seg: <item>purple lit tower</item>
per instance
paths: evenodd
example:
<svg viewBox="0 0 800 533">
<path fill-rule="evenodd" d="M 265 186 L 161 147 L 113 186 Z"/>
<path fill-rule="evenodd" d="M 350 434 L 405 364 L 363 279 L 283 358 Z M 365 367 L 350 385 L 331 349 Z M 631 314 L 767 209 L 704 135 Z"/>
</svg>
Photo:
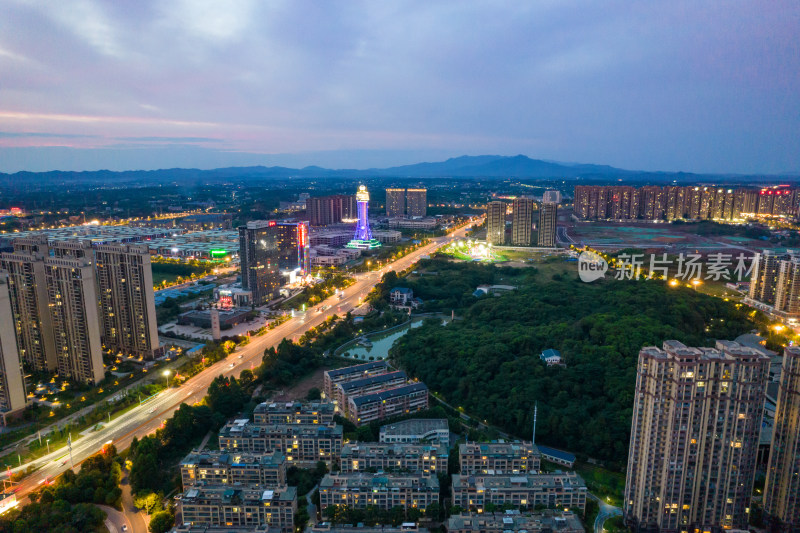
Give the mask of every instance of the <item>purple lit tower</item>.
<svg viewBox="0 0 800 533">
<path fill-rule="evenodd" d="M 368 218 L 369 193 L 364 185 L 360 185 L 356 195 L 358 220 L 355 231 L 354 238 L 345 246 L 349 248 L 366 249 L 372 249 L 382 246 L 378 240 L 373 238 Z"/>
</svg>

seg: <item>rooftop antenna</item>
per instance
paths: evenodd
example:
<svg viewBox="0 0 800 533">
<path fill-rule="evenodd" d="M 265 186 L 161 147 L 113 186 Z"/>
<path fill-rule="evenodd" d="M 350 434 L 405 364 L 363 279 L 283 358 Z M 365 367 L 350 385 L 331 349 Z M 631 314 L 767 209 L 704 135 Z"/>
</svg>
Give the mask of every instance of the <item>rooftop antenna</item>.
<svg viewBox="0 0 800 533">
<path fill-rule="evenodd" d="M 535 404 L 533 422 L 532 444 L 533 445 L 535 445 L 535 434 L 537 417 L 538 407 L 538 402 L 535 402 Z"/>
</svg>

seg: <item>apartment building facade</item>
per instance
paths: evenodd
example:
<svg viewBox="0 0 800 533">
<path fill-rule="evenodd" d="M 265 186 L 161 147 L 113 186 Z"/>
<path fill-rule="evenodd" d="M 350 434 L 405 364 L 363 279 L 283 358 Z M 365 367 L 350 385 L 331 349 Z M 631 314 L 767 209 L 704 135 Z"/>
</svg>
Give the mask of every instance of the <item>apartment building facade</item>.
<svg viewBox="0 0 800 533">
<path fill-rule="evenodd" d="M 449 454 L 446 446 L 442 445 L 416 444 L 398 444 L 358 442 L 345 444 L 342 449 L 340 459 L 340 473 L 377 472 L 381 471 L 390 472 L 405 472 L 429 475 L 443 474 L 447 472 Z"/>
<path fill-rule="evenodd" d="M 18 351 L 11 305 L 8 287 L 8 274 L 0 269 L 0 416 L 5 424 L 6 415 L 17 412 L 24 408 L 27 402 L 24 384 L 22 366 Z"/>
<path fill-rule="evenodd" d="M 588 492 L 584 480 L 575 472 L 559 472 L 543 474 L 531 474 L 514 476 L 500 475 L 468 475 L 456 474 L 452 476 L 453 505 L 475 512 L 484 512 L 487 504 L 498 506 L 510 504 L 516 507 L 531 510 L 539 504 L 549 508 L 566 508 L 580 513 L 584 511 Z"/>
<path fill-rule="evenodd" d="M 331 505 L 346 505 L 352 508 L 361 509 L 371 506 L 386 510 L 396 507 L 425 509 L 430 503 L 439 503 L 439 484 L 437 476 L 427 476 L 416 474 L 385 474 L 355 473 L 343 474 L 327 474 L 320 483 L 319 488 L 321 512 Z"/>
<path fill-rule="evenodd" d="M 776 529 L 784 531 L 800 531 L 800 348 L 792 346 L 785 348 L 783 358 L 768 466 L 764 492 L 764 509 L 769 521 Z"/>
<path fill-rule="evenodd" d="M 639 356 L 624 505 L 625 520 L 635 531 L 652 530 L 674 533 L 712 528 L 747 528 L 748 517 L 765 396 L 765 384 L 768 376 L 769 358 L 755 350 L 729 341 L 717 341 L 715 348 L 691 348 L 677 341 L 664 341 L 662 348 L 648 347 L 641 349 Z"/>
<path fill-rule="evenodd" d="M 286 485 L 287 461 L 285 455 L 279 451 L 263 454 L 231 453 L 219 451 L 192 452 L 183 459 L 180 465 L 182 482 L 184 488 L 196 485 L 245 485 L 280 486 Z"/>
<path fill-rule="evenodd" d="M 254 424 L 246 420 L 235 420 L 223 427 L 219 434 L 219 449 L 232 453 L 248 453 L 263 454 L 277 451 L 285 454 L 288 465 L 299 464 L 315 464 L 319 461 L 330 463 L 340 455 L 343 442 L 342 426 L 338 425 L 278 424 L 260 425 Z"/>
<path fill-rule="evenodd" d="M 495 474 L 502 475 L 511 475 L 539 473 L 541 460 L 539 450 L 530 442 L 518 441 L 514 442 L 465 443 L 459 444 L 459 454 L 460 474 L 465 475 Z"/>
<path fill-rule="evenodd" d="M 334 411 L 334 403 L 324 402 L 313 402 L 309 403 L 297 402 L 265 402 L 256 406 L 254 413 L 254 423 L 263 425 L 272 424 L 318 424 L 327 425 L 333 423 Z"/>
<path fill-rule="evenodd" d="M 346 412 L 348 419 L 357 425 L 362 425 L 374 421 L 424 410 L 428 408 L 428 387 L 423 383 L 412 383 L 360 396 L 348 397 Z"/>
<path fill-rule="evenodd" d="M 277 528 L 283 533 L 294 533 L 294 516 L 297 511 L 297 489 L 293 487 L 277 487 L 269 490 L 258 486 L 244 487 L 221 486 L 195 486 L 186 490 L 178 502 L 178 508 L 184 524 L 204 524 L 216 526 L 241 527 L 254 527 L 264 525 Z"/>
<path fill-rule="evenodd" d="M 326 397 L 330 399 L 335 397 L 334 385 L 339 383 L 370 376 L 382 374 L 389 372 L 391 368 L 385 360 L 380 361 L 376 361 L 353 366 L 325 371 L 323 375 L 323 386 Z"/>
</svg>

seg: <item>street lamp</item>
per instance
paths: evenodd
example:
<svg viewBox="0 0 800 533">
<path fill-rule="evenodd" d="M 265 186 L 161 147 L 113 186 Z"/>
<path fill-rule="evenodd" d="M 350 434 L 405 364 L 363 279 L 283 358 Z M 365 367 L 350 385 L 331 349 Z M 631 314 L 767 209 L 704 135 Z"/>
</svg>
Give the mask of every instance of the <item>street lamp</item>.
<svg viewBox="0 0 800 533">
<path fill-rule="evenodd" d="M 169 388 L 169 382 L 170 370 L 164 370 L 163 373 L 166 379 L 166 387 Z"/>
<path fill-rule="evenodd" d="M 47 449 L 48 456 L 50 454 L 49 443 L 50 439 L 46 439 Z"/>
</svg>

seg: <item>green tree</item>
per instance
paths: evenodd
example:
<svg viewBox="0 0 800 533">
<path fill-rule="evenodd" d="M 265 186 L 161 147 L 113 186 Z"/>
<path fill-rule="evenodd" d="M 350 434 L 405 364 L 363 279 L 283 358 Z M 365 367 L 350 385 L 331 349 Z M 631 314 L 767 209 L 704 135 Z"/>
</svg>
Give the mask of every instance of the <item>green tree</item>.
<svg viewBox="0 0 800 533">
<path fill-rule="evenodd" d="M 150 533 L 165 533 L 170 530 L 173 526 L 175 519 L 174 515 L 169 511 L 160 511 L 152 515 L 150 522 L 149 529 Z"/>
</svg>

